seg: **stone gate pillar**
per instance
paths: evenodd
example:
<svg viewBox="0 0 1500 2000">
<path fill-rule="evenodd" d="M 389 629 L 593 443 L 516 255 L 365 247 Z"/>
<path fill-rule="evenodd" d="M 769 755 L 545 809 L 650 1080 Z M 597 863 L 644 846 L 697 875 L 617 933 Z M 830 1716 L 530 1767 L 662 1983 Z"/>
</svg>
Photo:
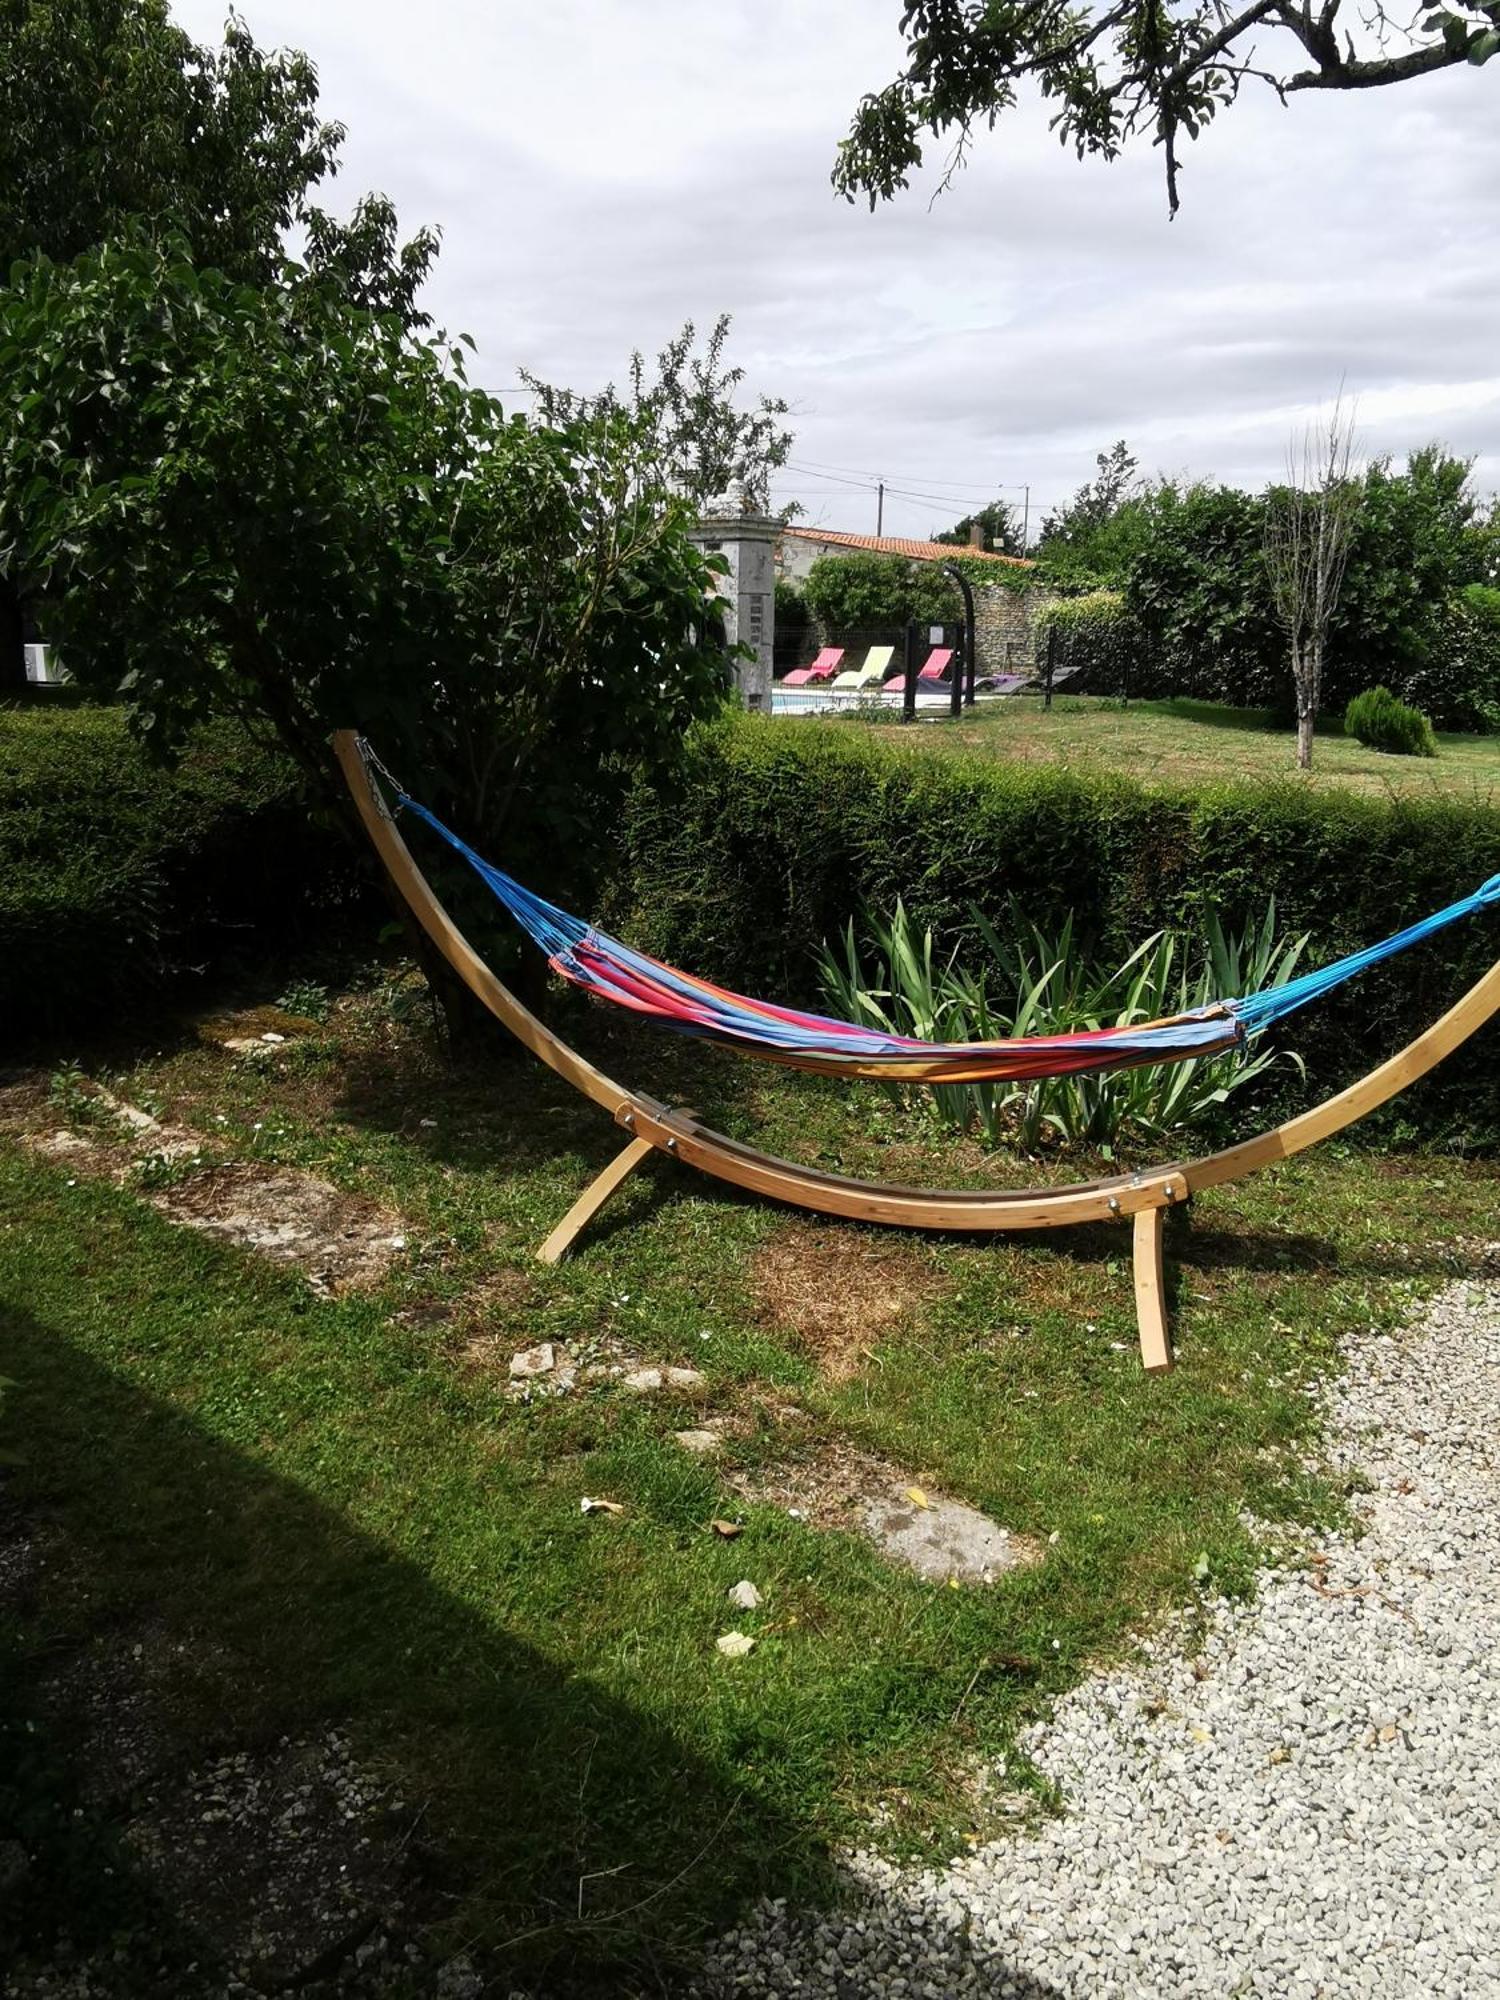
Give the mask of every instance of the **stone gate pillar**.
<svg viewBox="0 0 1500 2000">
<path fill-rule="evenodd" d="M 709 502 L 691 537 L 705 551 L 722 554 L 728 562 L 728 573 L 718 579 L 718 598 L 728 641 L 752 648 L 753 658 L 737 658 L 732 663 L 735 682 L 743 706 L 753 711 L 770 713 L 774 632 L 774 551 L 781 524 L 755 511 L 742 483 L 736 482 L 728 493 Z"/>
</svg>

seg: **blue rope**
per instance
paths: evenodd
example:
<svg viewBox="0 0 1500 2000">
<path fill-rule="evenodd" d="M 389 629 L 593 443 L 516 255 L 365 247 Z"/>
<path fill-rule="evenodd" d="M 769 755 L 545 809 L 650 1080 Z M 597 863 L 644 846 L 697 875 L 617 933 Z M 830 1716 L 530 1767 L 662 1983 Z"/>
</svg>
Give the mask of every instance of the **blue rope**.
<svg viewBox="0 0 1500 2000">
<path fill-rule="evenodd" d="M 1366 970 L 1390 958 L 1460 920 L 1500 904 L 1500 874 L 1494 875 L 1471 895 L 1423 919 L 1387 939 L 1279 986 L 1230 1003 L 1249 1033 L 1260 1032 L 1288 1014 L 1337 987 Z"/>
</svg>

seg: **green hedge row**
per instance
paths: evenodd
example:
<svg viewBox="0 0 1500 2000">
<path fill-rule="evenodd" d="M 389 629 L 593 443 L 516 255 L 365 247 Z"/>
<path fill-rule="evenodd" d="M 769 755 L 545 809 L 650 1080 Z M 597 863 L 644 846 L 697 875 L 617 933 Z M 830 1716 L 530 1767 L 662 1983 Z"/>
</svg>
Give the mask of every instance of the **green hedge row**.
<svg viewBox="0 0 1500 2000">
<path fill-rule="evenodd" d="M 1146 788 L 1127 779 L 983 762 L 874 744 L 861 733 L 745 720 L 717 726 L 695 738 L 685 795 L 635 800 L 629 830 L 636 939 L 667 958 L 763 996 L 815 1004 L 814 950 L 863 907 L 887 910 L 898 896 L 948 944 L 965 938 L 972 906 L 1001 920 L 1011 894 L 1048 923 L 1072 909 L 1088 932 L 1120 956 L 1161 924 L 1196 926 L 1211 908 L 1233 923 L 1260 912 L 1274 893 L 1285 929 L 1310 932 L 1320 961 L 1361 947 L 1469 892 L 1500 869 L 1500 808 L 1461 801 L 1402 801 L 1298 784 L 1235 784 L 1178 793 Z M 1294 1017 L 1285 1038 L 1307 1056 L 1320 1084 L 1357 1074 L 1425 1026 L 1500 955 L 1500 920 L 1484 914 L 1405 954 Z M 1465 1123 L 1500 1132 L 1500 1033 L 1493 1026 L 1446 1066 L 1444 1103 L 1464 1097 Z"/>
<path fill-rule="evenodd" d="M 38 708 L 0 711 L 0 1040 L 9 1045 L 52 1030 L 99 1023 L 141 1007 L 182 974 L 213 969 L 250 950 L 293 948 L 316 933 L 352 891 L 355 859 L 337 834 L 311 823 L 289 764 L 225 725 L 204 730 L 174 771 L 155 767 L 128 734 L 119 710 Z"/>
</svg>

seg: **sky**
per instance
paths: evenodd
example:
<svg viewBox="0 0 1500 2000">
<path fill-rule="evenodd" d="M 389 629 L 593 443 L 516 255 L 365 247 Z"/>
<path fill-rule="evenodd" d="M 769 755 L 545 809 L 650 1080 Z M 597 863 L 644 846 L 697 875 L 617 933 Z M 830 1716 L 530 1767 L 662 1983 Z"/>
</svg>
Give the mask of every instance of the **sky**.
<svg viewBox="0 0 1500 2000">
<path fill-rule="evenodd" d="M 1500 62 L 1363 93 L 1304 93 L 1285 107 L 1252 88 L 1186 155 L 1180 215 L 1169 221 L 1159 156 L 1148 147 L 1115 163 L 1080 162 L 1049 133 L 1040 107 L 1023 107 L 975 145 L 971 164 L 940 194 L 941 148 L 909 192 L 874 213 L 835 197 L 828 180 L 836 145 L 861 94 L 890 80 L 899 68 L 898 0 L 425 0 L 237 0 L 260 44 L 304 48 L 319 68 L 324 113 L 348 126 L 342 171 L 322 203 L 342 213 L 367 188 L 392 196 L 407 228 L 440 226 L 444 247 L 425 301 L 440 325 L 478 342 L 471 375 L 520 407 L 518 367 L 581 391 L 623 376 L 632 348 L 657 349 L 683 322 L 733 314 L 730 356 L 747 370 L 746 388 L 788 400 L 797 442 L 774 499 L 799 501 L 813 524 L 873 534 L 883 480 L 885 533 L 923 537 L 996 496 L 1029 510 L 1031 530 L 1094 472 L 1095 455 L 1123 436 L 1148 472 L 1258 486 L 1284 468 L 1289 439 L 1340 391 L 1355 399 L 1363 452 L 1401 454 L 1434 438 L 1475 459 L 1479 487 L 1500 490 Z M 174 15 L 200 41 L 218 38 L 224 0 L 173 0 Z"/>
</svg>

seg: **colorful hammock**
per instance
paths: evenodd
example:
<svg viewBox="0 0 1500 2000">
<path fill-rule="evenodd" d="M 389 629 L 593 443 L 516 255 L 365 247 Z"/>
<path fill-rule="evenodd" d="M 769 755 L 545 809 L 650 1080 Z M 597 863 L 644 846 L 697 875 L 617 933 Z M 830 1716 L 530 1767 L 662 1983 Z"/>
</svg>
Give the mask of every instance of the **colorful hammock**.
<svg viewBox="0 0 1500 2000">
<path fill-rule="evenodd" d="M 938 1084 L 1080 1075 L 1224 1053 L 1345 981 L 1482 908 L 1500 905 L 1500 873 L 1475 893 L 1371 947 L 1273 988 L 1151 1023 L 978 1043 L 933 1043 L 742 996 L 663 964 L 549 903 L 481 857 L 421 804 L 397 789 L 398 809 L 415 814 L 465 859 L 547 957 L 552 969 L 576 986 L 681 1033 L 699 1036 L 785 1065 L 826 1074 Z"/>
</svg>

